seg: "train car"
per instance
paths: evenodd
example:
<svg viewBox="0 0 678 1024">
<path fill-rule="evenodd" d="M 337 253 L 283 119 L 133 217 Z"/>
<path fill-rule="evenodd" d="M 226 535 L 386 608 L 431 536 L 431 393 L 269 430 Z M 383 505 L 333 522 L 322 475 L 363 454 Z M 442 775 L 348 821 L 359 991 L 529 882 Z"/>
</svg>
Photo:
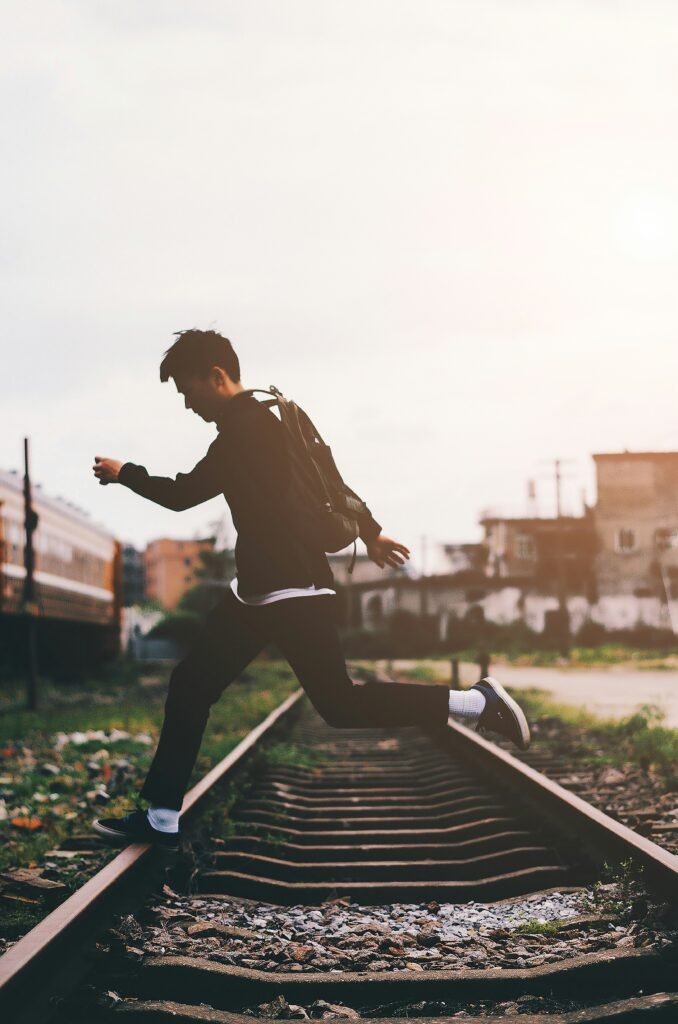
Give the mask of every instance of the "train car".
<svg viewBox="0 0 678 1024">
<path fill-rule="evenodd" d="M 32 507 L 38 517 L 37 527 L 33 534 L 35 610 L 38 620 L 38 652 L 40 669 L 56 672 L 88 668 L 115 655 L 119 649 L 122 583 L 121 572 L 121 545 L 109 531 L 92 521 L 87 514 L 61 499 L 48 497 L 39 486 L 32 485 Z M 3 652 L 13 660 L 21 657 L 25 618 L 23 598 L 26 574 L 24 559 L 25 540 L 23 478 L 17 473 L 0 470 L 0 637 Z"/>
</svg>

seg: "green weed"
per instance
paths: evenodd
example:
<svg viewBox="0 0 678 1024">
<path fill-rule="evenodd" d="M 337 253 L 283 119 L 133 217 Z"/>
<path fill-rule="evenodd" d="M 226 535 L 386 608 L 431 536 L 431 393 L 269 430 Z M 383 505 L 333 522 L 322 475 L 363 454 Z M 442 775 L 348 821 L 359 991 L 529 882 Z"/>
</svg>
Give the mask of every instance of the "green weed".
<svg viewBox="0 0 678 1024">
<path fill-rule="evenodd" d="M 631 858 L 613 864 L 603 863 L 602 879 L 594 883 L 590 896 L 585 896 L 582 901 L 585 911 L 610 916 L 629 917 L 632 913 L 634 904 L 644 893 L 644 867 L 636 862 Z"/>
<path fill-rule="evenodd" d="M 2 917 L 2 933 L 5 938 L 11 940 L 17 939 L 24 935 L 36 925 L 44 915 L 44 911 L 39 908 L 24 909 L 19 907 L 15 908 L 10 908 L 4 907 Z"/>
<path fill-rule="evenodd" d="M 632 715 L 618 720 L 601 719 L 584 710 L 553 702 L 544 691 L 527 689 L 513 692 L 530 721 L 538 721 L 556 718 L 578 731 L 578 739 L 585 761 L 591 764 L 637 764 L 645 770 L 655 772 L 661 776 L 668 791 L 678 788 L 678 730 L 663 726 L 664 711 L 653 705 L 645 705 Z"/>
<path fill-rule="evenodd" d="M 530 935 L 537 934 L 551 937 L 556 936 L 562 929 L 567 927 L 569 923 L 567 919 L 559 919 L 548 921 L 539 921 L 532 919 L 521 924 L 511 931 L 517 934 L 523 934 Z"/>
<path fill-rule="evenodd" d="M 118 699 L 112 704 L 93 703 L 97 691 L 84 703 L 63 702 L 60 697 L 70 697 L 69 688 L 55 693 L 43 709 L 34 713 L 20 711 L 0 713 L 0 774 L 10 779 L 1 786 L 8 817 L 0 822 L 0 870 L 41 864 L 47 850 L 57 847 L 70 835 L 90 832 L 92 819 L 101 815 L 117 817 L 127 812 L 138 799 L 138 792 L 152 760 L 163 717 L 166 684 L 147 688 L 133 683 L 127 691 L 127 699 Z M 203 742 L 189 785 L 193 785 L 299 684 L 286 664 L 258 659 L 251 667 L 248 678 L 233 682 L 212 707 Z M 106 754 L 98 760 L 101 766 L 124 758 L 128 763 L 126 783 L 104 804 L 92 794 L 104 782 L 103 775 L 90 775 L 87 764 L 98 751 Z M 108 735 L 113 728 L 136 734 L 145 733 L 152 737 L 150 745 L 132 739 L 109 743 L 100 739 L 79 745 L 69 742 L 59 750 L 55 743 L 56 734 L 102 730 Z M 38 819 L 38 828 L 28 831 L 12 825 L 12 819 L 26 817 Z M 41 767 L 47 762 L 58 766 L 59 774 L 46 774 Z M 118 851 L 108 847 L 101 856 L 110 860 Z M 218 826 L 225 833 L 230 827 L 227 816 Z"/>
<path fill-rule="evenodd" d="M 303 767 L 312 768 L 317 766 L 320 762 L 319 756 L 312 751 L 296 744 L 281 742 L 261 750 L 261 765 L 270 768 L 282 766 Z"/>
</svg>

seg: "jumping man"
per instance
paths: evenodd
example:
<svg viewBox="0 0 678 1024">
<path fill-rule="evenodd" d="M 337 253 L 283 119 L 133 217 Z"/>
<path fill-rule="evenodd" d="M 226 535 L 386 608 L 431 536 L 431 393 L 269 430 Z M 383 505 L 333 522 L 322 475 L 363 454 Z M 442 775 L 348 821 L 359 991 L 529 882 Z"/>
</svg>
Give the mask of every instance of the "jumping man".
<svg viewBox="0 0 678 1024">
<path fill-rule="evenodd" d="M 223 494 L 230 508 L 237 535 L 235 551 L 236 575 L 225 594 L 204 620 L 196 643 L 171 672 L 159 743 L 139 796 L 151 802 L 147 811 L 139 806 L 122 818 L 97 819 L 93 829 L 111 842 L 145 841 L 176 848 L 180 839 L 179 816 L 212 704 L 271 640 L 280 648 L 317 711 L 333 727 L 378 727 L 444 724 L 451 713 L 480 728 L 500 733 L 525 750 L 531 738 L 524 713 L 494 678 L 488 676 L 466 691 L 450 691 L 445 686 L 353 680 L 348 674 L 338 635 L 333 577 L 325 552 L 314 547 L 295 522 L 284 499 L 291 472 L 282 425 L 276 416 L 243 389 L 238 358 L 229 340 L 214 331 L 185 330 L 165 354 L 160 367 L 161 382 L 172 378 L 188 410 L 215 424 L 218 432 L 205 455 L 190 472 L 172 478 L 151 476 L 143 466 L 96 455 L 93 471 L 101 484 L 120 483 L 145 498 L 178 512 Z M 370 559 L 381 568 L 402 566 L 410 553 L 406 546 L 384 535 L 380 525 L 366 509 L 358 527 Z"/>
</svg>

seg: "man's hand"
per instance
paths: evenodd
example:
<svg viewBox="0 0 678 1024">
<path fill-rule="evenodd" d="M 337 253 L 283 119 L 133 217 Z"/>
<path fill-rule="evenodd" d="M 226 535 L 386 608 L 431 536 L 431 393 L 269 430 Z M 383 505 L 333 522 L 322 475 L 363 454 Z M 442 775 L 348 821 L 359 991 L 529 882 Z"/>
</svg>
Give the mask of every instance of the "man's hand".
<svg viewBox="0 0 678 1024">
<path fill-rule="evenodd" d="M 95 456 L 95 464 L 93 467 L 94 475 L 99 478 L 99 482 L 103 485 L 118 482 L 118 476 L 123 463 L 119 461 L 99 456 Z"/>
<path fill-rule="evenodd" d="M 370 559 L 383 569 L 387 563 L 391 567 L 397 568 L 405 563 L 405 561 L 410 555 L 409 549 L 405 546 L 381 534 L 367 545 L 367 552 Z"/>
</svg>

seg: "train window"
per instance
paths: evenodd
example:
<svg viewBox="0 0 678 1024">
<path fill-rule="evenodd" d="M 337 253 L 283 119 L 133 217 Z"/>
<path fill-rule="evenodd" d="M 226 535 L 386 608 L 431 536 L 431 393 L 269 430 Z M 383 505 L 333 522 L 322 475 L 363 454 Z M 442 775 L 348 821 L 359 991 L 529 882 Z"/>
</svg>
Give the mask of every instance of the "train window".
<svg viewBox="0 0 678 1024">
<path fill-rule="evenodd" d="M 36 534 L 34 543 L 36 550 L 40 555 L 40 566 L 44 571 L 59 574 L 63 571 L 65 563 L 71 562 L 73 558 L 73 548 L 71 544 L 57 537 L 47 534 L 41 534 L 39 530 Z"/>
</svg>

